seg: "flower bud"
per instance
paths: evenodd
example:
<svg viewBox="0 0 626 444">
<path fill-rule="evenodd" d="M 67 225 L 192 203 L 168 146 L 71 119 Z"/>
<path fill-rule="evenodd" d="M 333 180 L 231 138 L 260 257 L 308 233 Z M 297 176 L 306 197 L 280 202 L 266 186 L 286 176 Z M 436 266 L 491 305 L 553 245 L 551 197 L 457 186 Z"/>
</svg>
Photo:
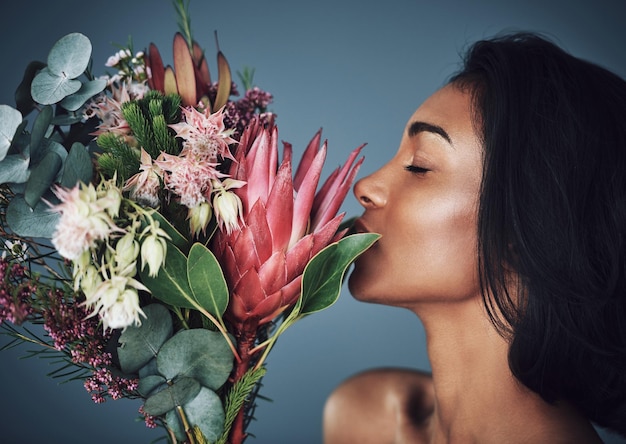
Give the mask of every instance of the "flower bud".
<svg viewBox="0 0 626 444">
<path fill-rule="evenodd" d="M 155 235 L 151 234 L 144 239 L 141 245 L 141 249 L 142 271 L 147 263 L 149 270 L 149 277 L 155 277 L 158 275 L 159 269 L 165 262 L 166 249 L 167 247 L 164 239 L 162 239 Z"/>
<path fill-rule="evenodd" d="M 139 254 L 140 250 L 138 242 L 135 239 L 134 233 L 130 232 L 119 239 L 115 248 L 115 259 L 117 268 L 121 270 L 125 268 L 136 260 Z"/>
<path fill-rule="evenodd" d="M 212 211 L 211 206 L 208 202 L 203 202 L 188 210 L 188 217 L 191 231 L 193 235 L 197 237 L 201 233 L 199 232 L 205 233 L 206 229 L 208 225 L 212 215 Z"/>
</svg>

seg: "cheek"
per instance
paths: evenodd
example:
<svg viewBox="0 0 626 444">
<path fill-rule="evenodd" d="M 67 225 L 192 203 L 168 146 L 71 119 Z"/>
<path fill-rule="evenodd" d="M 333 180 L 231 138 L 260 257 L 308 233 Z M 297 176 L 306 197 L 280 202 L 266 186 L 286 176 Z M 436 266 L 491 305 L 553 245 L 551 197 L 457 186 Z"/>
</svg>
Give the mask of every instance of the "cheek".
<svg viewBox="0 0 626 444">
<path fill-rule="evenodd" d="M 380 241 L 359 259 L 350 280 L 350 291 L 359 299 L 405 306 L 413 302 L 466 297 L 477 290 L 476 218 L 474 205 L 458 206 L 459 199 L 440 199 L 429 199 L 428 204 L 395 214 L 392 220 L 387 221 L 387 226 L 393 226 L 395 230 L 384 234 Z"/>
</svg>

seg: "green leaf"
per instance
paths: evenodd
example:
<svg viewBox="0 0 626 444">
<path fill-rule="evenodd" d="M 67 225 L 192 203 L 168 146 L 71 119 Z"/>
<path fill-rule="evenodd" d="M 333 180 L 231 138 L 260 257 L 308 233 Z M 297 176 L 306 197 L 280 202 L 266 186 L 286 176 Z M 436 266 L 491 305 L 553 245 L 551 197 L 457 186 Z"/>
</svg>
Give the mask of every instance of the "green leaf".
<svg viewBox="0 0 626 444">
<path fill-rule="evenodd" d="M 31 147 L 31 158 L 38 158 L 38 151 L 50 126 L 53 116 L 53 109 L 51 105 L 46 105 L 41 110 L 34 121 L 31 133 L 31 139 L 30 143 Z"/>
<path fill-rule="evenodd" d="M 137 390 L 142 397 L 146 398 L 148 397 L 159 388 L 163 388 L 163 386 L 167 381 L 163 376 L 157 375 L 149 375 L 145 377 L 140 378 L 137 386 Z"/>
<path fill-rule="evenodd" d="M 18 235 L 24 237 L 32 237 L 51 238 L 53 234 L 59 219 L 60 213 L 51 211 L 48 205 L 44 202 L 40 202 L 32 209 L 26 202 L 22 196 L 15 196 L 8 205 L 6 216 L 8 225 Z"/>
<path fill-rule="evenodd" d="M 159 227 L 165 231 L 170 237 L 173 244 L 181 250 L 185 251 L 188 246 L 188 242 L 187 238 L 176 229 L 162 214 L 157 211 L 152 211 L 151 215 L 153 219 L 159 222 Z"/>
<path fill-rule="evenodd" d="M 106 80 L 102 79 L 97 79 L 83 83 L 77 92 L 65 98 L 58 104 L 69 111 L 75 111 L 82 107 L 90 98 L 103 91 L 107 84 Z"/>
<path fill-rule="evenodd" d="M 28 64 L 22 80 L 15 92 L 16 107 L 22 114 L 24 116 L 30 113 L 35 107 L 35 103 L 32 98 L 31 93 L 31 84 L 37 72 L 47 66 L 46 64 L 40 61 L 33 61 Z"/>
<path fill-rule="evenodd" d="M 224 410 L 220 399 L 218 395 L 209 389 L 202 387 L 199 393 L 193 399 L 182 406 L 188 421 L 191 426 L 195 425 L 199 427 L 204 436 L 209 442 L 213 442 L 222 435 L 225 419 Z M 181 442 L 185 440 L 185 435 L 183 425 L 176 410 L 171 410 L 166 415 L 166 421 L 167 425 L 175 434 L 177 438 Z"/>
<path fill-rule="evenodd" d="M 182 308 L 189 308 L 196 309 L 198 305 L 189 286 L 187 278 L 187 259 L 183 253 L 175 246 L 168 242 L 165 263 L 165 267 L 161 267 L 157 276 L 152 278 L 148 273 L 150 268 L 146 267 L 140 273 L 143 284 L 148 287 L 154 297 L 168 304 Z"/>
<path fill-rule="evenodd" d="M 137 373 L 140 379 L 141 378 L 142 378 L 153 375 L 159 375 L 158 369 L 157 368 L 156 357 L 153 357 L 149 362 L 139 369 Z"/>
<path fill-rule="evenodd" d="M 226 381 L 232 370 L 234 358 L 231 350 L 227 342 L 221 333 L 199 328 L 200 329 L 183 330 L 177 333 L 164 344 L 157 356 L 157 365 L 159 372 L 168 379 L 174 379 L 180 377 L 189 377 L 199 381 L 201 385 L 214 390 L 219 389 Z"/>
<path fill-rule="evenodd" d="M 78 182 L 89 183 L 91 180 L 93 173 L 93 168 L 90 155 L 87 149 L 83 144 L 77 142 L 72 145 L 64 164 L 61 185 L 68 188 L 74 187 Z"/>
<path fill-rule="evenodd" d="M 153 303 L 142 308 L 148 318 L 142 319 L 141 326 L 129 326 L 124 330 L 119 339 L 120 345 L 117 350 L 121 368 L 125 373 L 135 373 L 157 355 L 158 351 L 168 339 L 172 336 L 173 328 L 172 320 L 169 310 L 161 304 Z"/>
<path fill-rule="evenodd" d="M 162 415 L 192 400 L 201 390 L 201 386 L 196 380 L 189 378 L 180 378 L 164 389 L 150 396 L 144 403 L 144 410 L 148 415 L 158 416 Z"/>
<path fill-rule="evenodd" d="M 7 183 L 25 183 L 28 179 L 30 175 L 30 171 L 28 170 L 29 162 L 29 158 L 19 154 L 6 156 L 2 162 L 0 162 L 0 184 Z"/>
<path fill-rule="evenodd" d="M 48 66 L 39 72 L 35 77 L 31 85 L 31 93 L 34 100 L 39 103 L 45 105 L 49 105 L 57 103 L 66 97 L 78 91 L 81 86 L 81 82 L 62 75 L 57 75 L 51 72 Z"/>
<path fill-rule="evenodd" d="M 49 151 L 43 158 L 36 167 L 32 169 L 26 187 L 24 197 L 27 204 L 32 208 L 36 206 L 45 192 L 49 190 L 57 174 L 62 166 L 63 162 L 60 156 L 53 151 Z"/>
<path fill-rule="evenodd" d="M 52 48 L 48 56 L 48 68 L 50 72 L 58 76 L 63 76 L 73 80 L 84 72 L 88 66 L 90 60 L 92 48 L 90 40 L 84 35 L 80 33 L 71 33 L 59 39 Z"/>
<path fill-rule="evenodd" d="M 11 145 L 11 143 L 15 135 L 16 131 L 22 122 L 22 114 L 17 110 L 7 105 L 0 105 L 0 162 L 4 159 Z"/>
<path fill-rule="evenodd" d="M 301 316 L 323 310 L 333 304 L 337 299 L 340 293 L 344 274 L 349 266 L 357 257 L 371 246 L 375 241 L 379 239 L 380 235 L 372 233 L 362 233 L 348 236 L 328 246 L 314 256 L 304 270 L 302 282 Z"/>
<path fill-rule="evenodd" d="M 189 254 L 187 264 L 188 281 L 195 298 L 201 306 L 218 319 L 221 319 L 224 312 L 228 304 L 229 296 L 228 288 L 221 268 L 219 263 L 211 251 L 203 245 L 199 243 L 192 244 Z"/>
</svg>

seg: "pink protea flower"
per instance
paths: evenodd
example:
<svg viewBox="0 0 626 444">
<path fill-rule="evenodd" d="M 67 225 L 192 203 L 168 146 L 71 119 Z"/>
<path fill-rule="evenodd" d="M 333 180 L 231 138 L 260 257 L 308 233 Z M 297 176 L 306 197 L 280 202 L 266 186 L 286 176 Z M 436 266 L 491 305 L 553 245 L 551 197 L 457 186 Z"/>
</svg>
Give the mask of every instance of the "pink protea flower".
<svg viewBox="0 0 626 444">
<path fill-rule="evenodd" d="M 274 125 L 264 129 L 257 119 L 243 133 L 230 173 L 232 178 L 247 182 L 241 188 L 233 190 L 241 199 L 243 208 L 243 222 L 239 230 L 232 231 L 220 230 L 216 233 L 212 247 L 224 270 L 231 296 L 225 316 L 239 332 L 248 332 L 269 321 L 296 302 L 299 295 L 303 270 L 311 258 L 323 248 L 343 235 L 337 231 L 344 214 L 337 213 L 363 160 L 355 161 L 362 147 L 354 149 L 344 166 L 334 171 L 321 188 L 316 192 L 326 154 L 326 142 L 320 147 L 321 131 L 316 134 L 305 151 L 294 178 L 292 178 L 292 146 L 285 143 L 282 163 L 278 166 L 277 129 Z"/>
<path fill-rule="evenodd" d="M 225 128 L 224 120 L 223 107 L 214 113 L 210 113 L 208 108 L 201 112 L 192 107 L 187 107 L 182 110 L 184 122 L 173 124 L 169 126 L 176 131 L 176 135 L 184 140 L 182 155 L 190 156 L 200 160 L 211 162 L 216 162 L 219 155 L 223 158 L 232 158 L 229 145 L 237 142 L 231 136 L 235 130 Z"/>
</svg>

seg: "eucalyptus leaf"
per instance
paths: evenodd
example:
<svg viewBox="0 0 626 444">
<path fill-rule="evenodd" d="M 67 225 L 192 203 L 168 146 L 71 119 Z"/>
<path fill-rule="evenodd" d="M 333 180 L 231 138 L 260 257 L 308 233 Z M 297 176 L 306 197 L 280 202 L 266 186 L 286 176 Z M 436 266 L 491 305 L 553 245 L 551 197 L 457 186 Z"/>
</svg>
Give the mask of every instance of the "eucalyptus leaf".
<svg viewBox="0 0 626 444">
<path fill-rule="evenodd" d="M 177 333 L 164 344 L 157 356 L 157 364 L 159 372 L 168 379 L 172 379 L 184 376 L 194 378 L 206 387 L 215 390 L 219 389 L 226 381 L 233 367 L 234 357 L 225 338 L 221 333 L 205 329 L 200 329 L 183 330 Z"/>
<path fill-rule="evenodd" d="M 157 303 L 153 303 L 142 308 L 147 317 L 143 319 L 140 326 L 129 326 L 122 333 L 119 339 L 120 346 L 118 346 L 117 351 L 121 369 L 126 373 L 135 373 L 157 355 L 159 350 L 172 334 L 173 330 L 173 326 L 171 316 L 169 310 L 161 304 Z"/>
<path fill-rule="evenodd" d="M 2 161 L 6 156 L 18 128 L 22 122 L 22 114 L 17 110 L 7 105 L 0 104 L 0 161 Z"/>
<path fill-rule="evenodd" d="M 51 211 L 48 205 L 44 202 L 40 202 L 32 209 L 26 202 L 22 196 L 15 196 L 10 202 L 7 208 L 6 217 L 8 225 L 15 234 L 23 237 L 46 238 L 51 238 L 53 234 L 59 219 L 60 213 Z"/>
<path fill-rule="evenodd" d="M 79 90 L 75 93 L 65 98 L 58 104 L 69 111 L 75 111 L 82 107 L 89 99 L 103 91 L 107 84 L 106 80 L 102 79 L 96 79 L 83 83 Z"/>
<path fill-rule="evenodd" d="M 49 151 L 31 172 L 30 176 L 26 185 L 24 199 L 29 206 L 33 208 L 39 203 L 41 198 L 51 187 L 57 174 L 61 169 L 63 162 L 60 156 L 53 151 Z"/>
<path fill-rule="evenodd" d="M 7 155 L 1 163 L 0 161 L 0 184 L 9 183 L 23 183 L 27 181 L 30 175 L 29 166 L 29 158 L 25 157 L 20 154 Z"/>
<path fill-rule="evenodd" d="M 30 113 L 35 107 L 35 103 L 31 95 L 31 84 L 37 72 L 45 67 L 47 65 L 40 61 L 33 61 L 28 64 L 22 80 L 15 92 L 16 107 L 22 114 L 24 116 Z"/>
<path fill-rule="evenodd" d="M 45 105 L 51 105 L 57 103 L 66 97 L 78 91 L 82 85 L 80 81 L 69 78 L 67 76 L 54 74 L 50 70 L 48 66 L 39 72 L 35 77 L 31 85 L 31 93 L 34 100 L 39 103 Z"/>
<path fill-rule="evenodd" d="M 83 116 L 80 113 L 70 112 L 66 114 L 60 114 L 53 117 L 52 124 L 54 125 L 63 126 L 67 126 L 75 124 L 80 122 L 83 120 Z"/>
<path fill-rule="evenodd" d="M 153 394 L 147 398 L 144 404 L 144 411 L 148 414 L 154 416 L 160 416 L 174 409 L 178 406 L 181 406 L 193 399 L 201 391 L 201 386 L 199 382 L 191 378 L 181 378 L 174 381 L 171 385 L 167 385 L 164 389 Z"/>
<path fill-rule="evenodd" d="M 83 144 L 76 142 L 72 146 L 64 163 L 61 185 L 67 188 L 73 188 L 78 182 L 88 183 L 90 182 L 93 174 L 93 168 L 90 155 L 87 149 Z"/>
<path fill-rule="evenodd" d="M 31 139 L 30 143 L 31 147 L 31 157 L 37 157 L 37 150 L 45 137 L 53 117 L 53 107 L 50 105 L 45 105 L 41 110 L 34 121 L 31 133 Z"/>
<path fill-rule="evenodd" d="M 165 266 L 160 268 L 157 276 L 153 277 L 149 275 L 149 268 L 147 267 L 140 271 L 141 281 L 151 292 L 154 297 L 170 305 L 182 308 L 188 308 L 197 309 L 197 304 L 188 283 L 187 276 L 187 259 L 183 253 L 175 246 L 168 242 L 165 262 Z"/>
<path fill-rule="evenodd" d="M 137 390 L 142 397 L 146 398 L 148 397 L 159 388 L 164 388 L 163 386 L 167 382 L 165 378 L 159 375 L 149 375 L 138 380 Z"/>
<path fill-rule="evenodd" d="M 340 293 L 344 274 L 351 263 L 362 253 L 370 247 L 379 239 L 380 235 L 373 233 L 365 233 L 346 236 L 338 242 L 331 244 L 315 255 L 307 265 L 303 274 L 300 316 L 323 310 L 333 304 L 337 299 Z"/>
<path fill-rule="evenodd" d="M 221 268 L 219 263 L 211 251 L 206 247 L 199 243 L 194 243 L 190 249 L 187 264 L 187 271 L 189 284 L 195 297 L 199 304 L 215 317 L 220 320 L 228 304 L 229 296 L 228 288 Z"/>
<path fill-rule="evenodd" d="M 76 78 L 84 72 L 88 66 L 91 56 L 92 46 L 90 40 L 84 35 L 80 33 L 70 33 L 59 39 L 52 48 L 48 56 L 48 69 L 54 74 L 72 79 Z"/>
<path fill-rule="evenodd" d="M 182 406 L 188 421 L 191 426 L 198 426 L 208 442 L 214 442 L 223 434 L 225 418 L 224 409 L 221 401 L 218 395 L 209 389 L 202 387 L 199 393 L 190 401 Z M 167 425 L 175 434 L 177 438 L 181 442 L 185 440 L 184 428 L 178 412 L 175 409 L 166 414 L 166 421 Z"/>
<path fill-rule="evenodd" d="M 156 357 L 153 357 L 150 361 L 139 369 L 137 373 L 140 379 L 151 375 L 159 375 L 156 362 Z"/>
</svg>

